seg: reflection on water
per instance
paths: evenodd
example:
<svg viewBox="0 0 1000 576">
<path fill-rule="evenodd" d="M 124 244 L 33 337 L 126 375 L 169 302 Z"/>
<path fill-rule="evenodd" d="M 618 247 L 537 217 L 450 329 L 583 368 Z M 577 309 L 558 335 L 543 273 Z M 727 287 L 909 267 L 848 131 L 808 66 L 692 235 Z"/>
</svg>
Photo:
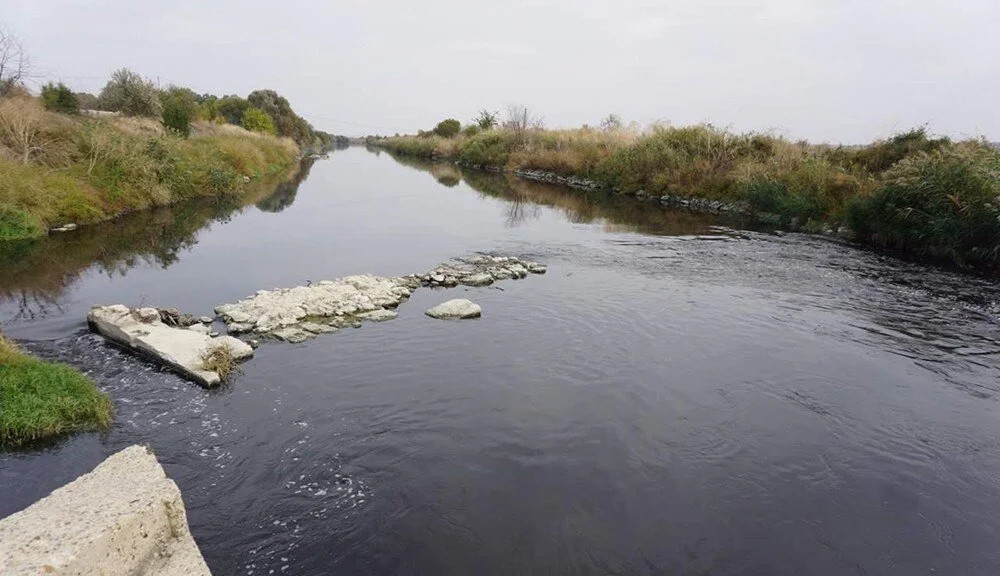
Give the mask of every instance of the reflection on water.
<svg viewBox="0 0 1000 576">
<path fill-rule="evenodd" d="M 739 222 L 734 219 L 679 210 L 661 209 L 656 205 L 603 191 L 577 190 L 555 185 L 523 179 L 510 174 L 502 174 L 465 168 L 450 162 L 435 162 L 389 153 L 399 163 L 430 174 L 438 182 L 448 187 L 454 187 L 464 181 L 469 187 L 483 195 L 504 200 L 505 222 L 512 228 L 541 217 L 543 207 L 555 208 L 562 212 L 568 221 L 581 224 L 590 224 L 600 221 L 607 232 L 637 232 L 645 234 L 678 236 L 700 234 L 712 231 L 714 226 Z"/>
<path fill-rule="evenodd" d="M 48 309 L 59 307 L 60 296 L 85 270 L 94 269 L 109 277 L 125 275 L 130 269 L 140 265 L 168 268 L 177 262 L 181 253 L 197 243 L 199 233 L 217 223 L 227 222 L 253 205 L 263 212 L 279 212 L 293 203 L 299 186 L 307 178 L 314 159 L 306 158 L 292 177 L 276 186 L 255 186 L 240 196 L 196 200 L 129 214 L 115 220 L 84 227 L 71 232 L 54 234 L 42 238 L 13 242 L 0 242 L 0 302 L 17 304 L 17 313 L 3 320 L 10 322 L 29 319 L 45 314 Z"/>
<path fill-rule="evenodd" d="M 275 213 L 280 212 L 293 204 L 300 185 L 308 176 L 316 157 L 308 157 L 303 159 L 300 163 L 299 169 L 292 178 L 279 184 L 269 195 L 255 204 L 258 209 L 262 211 Z"/>
</svg>

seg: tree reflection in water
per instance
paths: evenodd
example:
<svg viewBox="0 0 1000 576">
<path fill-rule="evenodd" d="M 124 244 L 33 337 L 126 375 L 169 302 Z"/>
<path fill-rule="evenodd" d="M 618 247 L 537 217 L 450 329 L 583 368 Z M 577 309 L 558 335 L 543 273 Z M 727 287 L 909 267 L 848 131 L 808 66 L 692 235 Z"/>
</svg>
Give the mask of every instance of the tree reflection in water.
<svg viewBox="0 0 1000 576">
<path fill-rule="evenodd" d="M 298 187 L 308 175 L 314 159 L 306 159 L 290 178 L 275 187 L 273 182 L 255 184 L 240 196 L 196 200 L 179 204 L 133 213 L 112 221 L 84 227 L 72 232 L 52 235 L 37 239 L 0 243 L 0 302 L 13 303 L 16 309 L 13 317 L 2 319 L 8 322 L 35 318 L 60 311 L 59 302 L 66 289 L 85 271 L 94 269 L 109 276 L 123 275 L 130 269 L 138 265 L 166 268 L 177 262 L 180 254 L 198 243 L 198 234 L 216 222 L 226 222 L 255 203 L 260 211 L 277 212 L 293 204 Z"/>
</svg>

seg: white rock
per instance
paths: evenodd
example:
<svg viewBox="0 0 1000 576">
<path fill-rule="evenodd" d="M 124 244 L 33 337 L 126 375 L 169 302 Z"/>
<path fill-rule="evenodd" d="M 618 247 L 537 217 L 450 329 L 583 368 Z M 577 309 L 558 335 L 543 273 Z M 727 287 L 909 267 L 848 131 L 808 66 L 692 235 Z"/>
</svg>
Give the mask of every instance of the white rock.
<svg viewBox="0 0 1000 576">
<path fill-rule="evenodd" d="M 217 386 L 221 381 L 218 373 L 204 369 L 202 358 L 216 348 L 228 346 L 237 361 L 252 357 L 253 351 L 249 345 L 233 337 L 223 336 L 216 338 L 188 329 L 167 326 L 158 319 L 148 323 L 141 322 L 127 306 L 119 305 L 93 307 L 88 316 L 88 320 L 92 328 L 101 335 L 140 353 L 150 356 L 181 374 L 207 387 Z"/>
<path fill-rule="evenodd" d="M 207 316 L 201 316 L 199 319 L 200 322 L 204 324 L 210 324 L 214 321 L 211 317 Z"/>
<path fill-rule="evenodd" d="M 160 320 L 159 312 L 155 308 L 149 307 L 143 307 L 134 311 L 134 314 L 139 321 L 143 323 L 149 323 Z"/>
<path fill-rule="evenodd" d="M 525 264 L 525 265 L 529 272 L 535 274 L 545 274 L 547 271 L 547 266 L 534 262 L 529 262 Z"/>
<path fill-rule="evenodd" d="M 216 311 L 228 323 L 245 324 L 252 323 L 254 331 L 265 333 L 300 324 L 309 317 L 318 318 L 353 315 L 382 308 L 395 307 L 410 295 L 410 290 L 400 280 L 368 275 L 356 275 L 330 281 L 323 281 L 312 285 L 269 291 L 260 291 L 255 295 L 233 304 L 227 304 L 217 307 Z"/>
<path fill-rule="evenodd" d="M 210 572 L 189 530 L 183 501 L 177 485 L 167 477 L 155 457 L 146 447 L 132 446 L 111 456 L 93 470 L 51 493 L 31 506 L 0 521 L 0 574 L 11 576 L 49 574 L 123 574 L 173 576 L 210 576 Z"/>
<path fill-rule="evenodd" d="M 482 311 L 480 306 L 466 299 L 452 299 L 429 309 L 425 312 L 428 316 L 439 319 L 449 319 L 453 318 L 462 319 L 480 317 Z"/>
<path fill-rule="evenodd" d="M 272 331 L 271 334 L 281 340 L 291 343 L 299 343 L 309 339 L 313 335 L 303 329 L 296 327 L 285 327 Z"/>
<path fill-rule="evenodd" d="M 187 330 L 207 335 L 210 334 L 211 330 L 209 326 L 202 324 L 194 324 L 187 327 Z"/>
<path fill-rule="evenodd" d="M 461 283 L 470 286 L 486 286 L 493 283 L 493 278 L 490 274 L 484 273 L 477 273 L 461 278 Z"/>
</svg>

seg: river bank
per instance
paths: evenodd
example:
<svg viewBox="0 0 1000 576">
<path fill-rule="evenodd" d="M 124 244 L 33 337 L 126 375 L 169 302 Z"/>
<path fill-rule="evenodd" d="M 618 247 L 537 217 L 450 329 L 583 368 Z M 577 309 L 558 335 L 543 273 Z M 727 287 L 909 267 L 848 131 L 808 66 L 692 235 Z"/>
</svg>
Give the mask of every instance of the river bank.
<svg viewBox="0 0 1000 576">
<path fill-rule="evenodd" d="M 643 132 L 622 128 L 560 130 L 497 128 L 445 137 L 429 133 L 369 140 L 369 145 L 404 155 L 451 160 L 466 166 L 566 184 L 581 189 L 598 189 L 650 198 L 662 203 L 716 212 L 747 214 L 772 226 L 815 233 L 837 233 L 874 246 L 988 273 L 996 272 L 1000 258 L 1000 151 L 980 140 L 953 142 L 946 138 L 931 138 L 922 128 L 863 146 L 811 145 L 761 133 L 735 134 L 706 125 L 680 128 L 656 127 Z"/>
<path fill-rule="evenodd" d="M 111 423 L 112 406 L 108 397 L 100 391 L 92 380 L 67 364 L 40 360 L 25 353 L 0 333 L 0 448 L 16 448 L 45 438 L 83 431 L 105 431 Z"/>
<path fill-rule="evenodd" d="M 195 121 L 190 137 L 184 137 L 165 129 L 158 121 L 144 118 L 114 117 L 93 118 L 44 110 L 36 98 L 22 97 L 0 100 L 0 126 L 18 125 L 32 134 L 26 141 L 13 138 L 8 130 L 0 141 L 0 242 L 43 236 L 51 230 L 64 231 L 78 226 L 110 220 L 127 213 L 197 198 L 239 195 L 252 186 L 272 186 L 286 178 L 301 156 L 299 148 L 291 139 L 250 132 L 237 126 Z M 18 146 L 31 148 L 31 155 L 14 155 Z"/>
</svg>

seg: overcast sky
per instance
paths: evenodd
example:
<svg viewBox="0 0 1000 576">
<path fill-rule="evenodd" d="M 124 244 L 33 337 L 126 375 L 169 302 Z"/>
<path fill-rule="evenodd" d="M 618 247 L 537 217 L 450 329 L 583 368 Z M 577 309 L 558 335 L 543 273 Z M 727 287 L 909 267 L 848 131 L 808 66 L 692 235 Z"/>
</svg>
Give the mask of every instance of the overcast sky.
<svg viewBox="0 0 1000 576">
<path fill-rule="evenodd" d="M 540 113 L 549 127 L 596 124 L 611 111 L 639 124 L 666 120 L 676 125 L 705 122 L 740 130 L 772 130 L 789 137 L 832 142 L 860 142 L 926 123 L 936 133 L 960 137 L 983 135 L 1000 141 L 1000 0 L 612 0 L 551 0 L 528 3 L 458 0 L 304 2 L 299 0 L 123 1 L 1 0 L 0 23 L 21 37 L 40 79 L 62 80 L 76 89 L 97 92 L 113 69 L 125 66 L 159 81 L 187 86 L 199 92 L 246 94 L 255 88 L 274 88 L 319 129 L 348 134 L 414 132 L 450 115 L 466 122 L 482 107 L 497 110 L 518 102 Z"/>
</svg>

